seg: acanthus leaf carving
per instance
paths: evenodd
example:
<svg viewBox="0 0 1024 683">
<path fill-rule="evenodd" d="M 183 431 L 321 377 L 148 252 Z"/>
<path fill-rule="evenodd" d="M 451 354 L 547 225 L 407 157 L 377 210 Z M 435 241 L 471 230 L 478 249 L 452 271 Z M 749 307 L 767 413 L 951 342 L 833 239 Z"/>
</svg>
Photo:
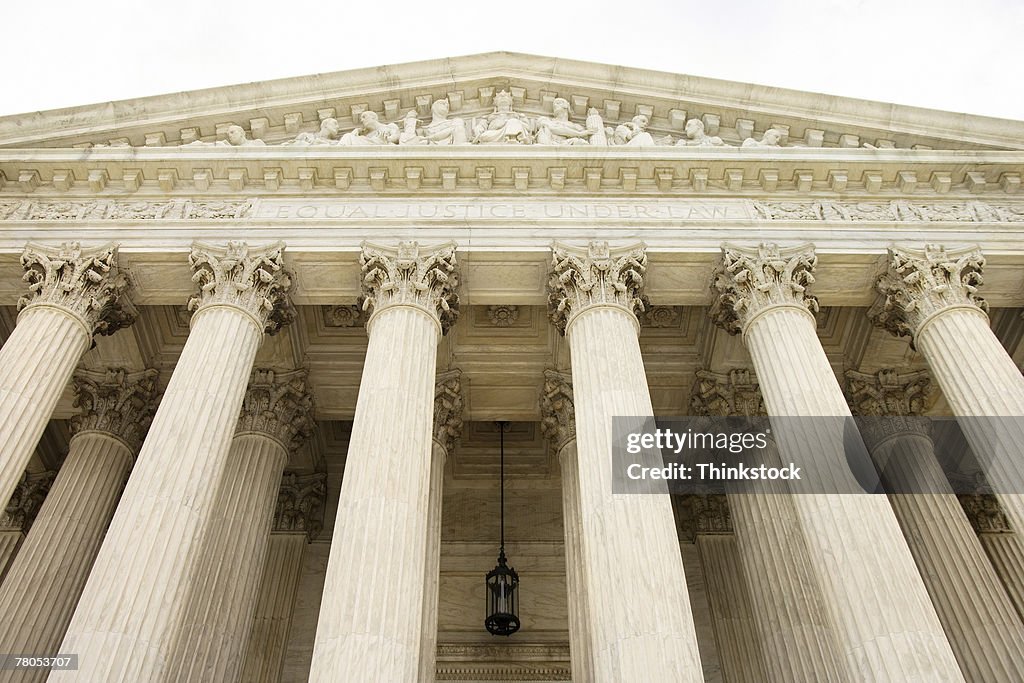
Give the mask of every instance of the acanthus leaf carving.
<svg viewBox="0 0 1024 683">
<path fill-rule="evenodd" d="M 91 334 L 108 335 L 133 323 L 136 313 L 127 296 L 128 278 L 117 266 L 117 246 L 113 244 L 84 249 L 77 241 L 56 247 L 31 243 L 27 245 L 21 257 L 21 262 L 26 271 L 22 280 L 28 283 L 29 293 L 19 299 L 18 309 L 22 310 L 35 305 L 55 306 L 69 312 L 82 322 Z"/>
<path fill-rule="evenodd" d="M 39 473 L 32 473 L 26 472 L 20 480 L 4 510 L 0 514 L 0 529 L 7 530 L 14 530 L 27 534 L 38 512 L 42 505 L 57 474 L 55 470 Z"/>
<path fill-rule="evenodd" d="M 279 532 L 305 532 L 309 541 L 314 541 L 322 529 L 327 477 L 325 473 L 300 474 L 287 471 L 283 476 L 275 512 L 273 530 Z"/>
<path fill-rule="evenodd" d="M 544 372 L 544 382 L 540 398 L 541 432 L 556 449 L 560 450 L 562 446 L 576 438 L 576 430 L 572 384 L 570 375 L 547 368 Z"/>
<path fill-rule="evenodd" d="M 189 299 L 188 308 L 194 313 L 208 306 L 225 305 L 240 308 L 249 314 L 268 334 L 274 334 L 294 319 L 294 311 L 288 298 L 288 292 L 291 286 L 291 277 L 284 269 L 283 259 L 284 243 L 278 242 L 260 247 L 249 247 L 245 242 L 231 241 L 224 247 L 197 242 L 193 243 L 189 259 L 193 272 L 193 281 L 199 285 L 200 291 Z"/>
<path fill-rule="evenodd" d="M 433 438 L 444 447 L 449 456 L 453 451 L 455 442 L 460 438 L 463 430 L 463 415 L 464 403 L 462 393 L 462 372 L 458 368 L 439 374 L 435 383 L 435 388 L 433 410 Z"/>
<path fill-rule="evenodd" d="M 890 247 L 887 263 L 887 271 L 877 279 L 876 287 L 881 297 L 869 313 L 874 323 L 897 336 L 908 336 L 915 339 L 923 323 L 937 313 L 950 308 L 968 308 L 987 315 L 988 303 L 976 292 L 983 283 L 982 271 L 986 261 L 977 246 L 950 251 L 940 245 L 927 245 L 923 251 L 896 247 Z"/>
<path fill-rule="evenodd" d="M 958 494 L 958 499 L 964 511 L 976 533 L 1009 533 L 1014 530 L 1010 527 L 1009 521 L 996 496 L 990 492 L 986 493 L 979 492 L 971 494 Z"/>
<path fill-rule="evenodd" d="M 443 334 L 455 323 L 459 314 L 459 299 L 456 289 L 459 283 L 458 268 L 455 253 L 456 245 L 452 242 L 432 247 L 421 247 L 416 241 L 403 241 L 395 248 L 363 243 L 360 258 L 362 285 L 361 307 L 371 315 L 389 306 L 402 305 L 420 308 L 439 321 Z"/>
<path fill-rule="evenodd" d="M 548 296 L 549 318 L 563 335 L 571 320 L 585 309 L 598 305 L 619 307 L 636 316 L 645 311 L 648 305 L 643 294 L 644 279 L 648 263 L 644 244 L 612 249 L 606 241 L 591 241 L 586 249 L 555 243 L 552 248 L 552 271 L 548 281 Z"/>
<path fill-rule="evenodd" d="M 757 380 L 752 371 L 747 369 L 734 369 L 724 373 L 717 373 L 707 370 L 698 370 L 691 396 L 691 407 L 694 414 L 702 416 L 742 417 L 766 416 L 767 413 Z"/>
<path fill-rule="evenodd" d="M 264 434 L 280 442 L 289 454 L 293 454 L 313 432 L 313 399 L 307 385 L 307 372 L 303 369 L 285 372 L 281 372 L 270 369 L 257 368 L 252 371 L 235 432 L 237 434 L 252 432 Z"/>
<path fill-rule="evenodd" d="M 712 321 L 730 334 L 740 334 L 751 319 L 768 308 L 776 306 L 796 307 L 807 311 L 813 316 L 818 310 L 817 298 L 806 292 L 807 287 L 814 282 L 813 270 L 818 262 L 812 244 L 783 248 L 773 244 L 761 244 L 755 249 L 727 245 L 723 246 L 723 260 L 713 276 L 712 286 L 717 296 L 709 312 Z"/>
<path fill-rule="evenodd" d="M 931 388 L 931 380 L 927 371 L 918 371 L 901 373 L 894 369 L 883 369 L 873 374 L 850 370 L 846 372 L 847 394 L 853 414 L 859 417 L 857 424 L 866 444 L 873 448 L 890 437 L 912 433 L 930 437 L 930 421 L 922 416 L 927 407 Z"/>
<path fill-rule="evenodd" d="M 88 431 L 104 432 L 122 441 L 134 454 L 138 452 L 156 410 L 154 396 L 158 371 L 151 369 L 132 373 L 122 368 L 109 368 L 104 371 L 76 370 L 73 377 L 73 384 L 75 392 L 75 406 L 80 408 L 80 413 L 70 419 L 70 425 L 73 435 Z"/>
</svg>

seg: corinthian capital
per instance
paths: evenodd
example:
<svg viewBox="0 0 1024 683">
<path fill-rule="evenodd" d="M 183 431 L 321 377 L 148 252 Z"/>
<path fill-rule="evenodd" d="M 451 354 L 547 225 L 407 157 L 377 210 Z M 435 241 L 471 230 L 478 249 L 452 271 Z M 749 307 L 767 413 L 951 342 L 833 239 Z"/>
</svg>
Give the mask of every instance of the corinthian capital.
<svg viewBox="0 0 1024 683">
<path fill-rule="evenodd" d="M 283 260 L 284 242 L 278 242 L 260 247 L 249 247 L 245 242 L 229 241 L 225 247 L 197 242 L 193 243 L 189 259 L 193 274 L 192 280 L 199 285 L 200 291 L 188 300 L 189 311 L 197 311 L 207 307 L 220 305 L 238 308 L 250 315 L 260 328 L 272 335 L 293 320 L 294 313 L 287 295 L 292 283 L 289 275 L 284 269 Z"/>
<path fill-rule="evenodd" d="M 80 408 L 80 413 L 70 419 L 71 432 L 75 434 L 86 431 L 98 431 L 106 433 L 122 441 L 133 453 L 137 452 L 148 429 L 156 409 L 153 399 L 158 372 L 152 369 L 131 373 L 122 368 L 110 368 L 102 372 L 79 369 L 74 374 L 75 405 Z"/>
<path fill-rule="evenodd" d="M 776 306 L 797 307 L 814 314 L 818 311 L 818 299 L 806 293 L 806 287 L 814 282 L 813 271 L 817 261 L 813 246 L 808 244 L 783 249 L 774 244 L 763 244 L 755 249 L 727 245 L 723 246 L 723 261 L 714 274 L 712 287 L 718 293 L 709 313 L 715 323 L 730 334 L 740 334 L 752 319 L 765 310 Z"/>
<path fill-rule="evenodd" d="M 24 473 L 4 511 L 0 513 L 0 529 L 7 530 L 15 530 L 27 534 L 57 474 L 54 470 L 41 473 Z"/>
<path fill-rule="evenodd" d="M 1005 514 L 995 495 L 990 493 L 977 493 L 973 494 L 958 494 L 958 498 L 970 522 L 976 533 L 1008 533 L 1013 531 Z"/>
<path fill-rule="evenodd" d="M 28 283 L 29 292 L 18 301 L 19 310 L 39 305 L 56 306 L 78 318 L 91 334 L 108 335 L 134 322 L 135 311 L 126 294 L 128 283 L 124 273 L 117 267 L 117 246 L 113 244 L 92 248 L 82 248 L 77 241 L 57 247 L 28 243 L 21 257 L 21 262 L 26 271 L 22 279 Z"/>
<path fill-rule="evenodd" d="M 734 369 L 725 374 L 712 372 L 707 370 L 698 370 L 691 397 L 691 406 L 695 415 L 732 417 L 739 416 L 763 416 L 767 414 L 757 380 L 753 373 L 746 369 Z"/>
<path fill-rule="evenodd" d="M 456 322 L 459 312 L 459 298 L 455 290 L 459 283 L 454 241 L 438 246 L 421 248 L 417 241 L 403 241 L 395 248 L 363 243 L 360 261 L 362 276 L 362 309 L 372 314 L 389 306 L 402 305 L 422 309 L 439 322 L 443 335 Z"/>
<path fill-rule="evenodd" d="M 434 439 L 444 447 L 447 453 L 451 454 L 456 440 L 461 436 L 463 428 L 463 410 L 464 404 L 461 391 L 461 370 L 455 369 L 438 375 L 435 385 L 433 426 L 434 432 Z"/>
<path fill-rule="evenodd" d="M 576 431 L 573 392 L 571 380 L 571 376 L 548 368 L 544 373 L 544 384 L 540 398 L 541 424 L 541 431 L 556 449 L 560 449 L 564 444 L 576 439 Z"/>
<path fill-rule="evenodd" d="M 884 369 L 875 374 L 869 374 L 850 370 L 846 372 L 848 393 L 854 414 L 875 417 L 902 416 L 921 416 L 927 408 L 927 401 L 931 386 L 931 379 L 926 371 L 899 373 L 893 369 Z"/>
<path fill-rule="evenodd" d="M 312 411 L 313 407 L 312 397 L 308 390 L 306 380 L 307 370 L 280 372 L 268 369 L 254 369 L 244 397 L 242 409 L 235 434 L 254 432 L 267 435 L 279 441 L 289 453 L 294 453 L 313 431 Z"/>
<path fill-rule="evenodd" d="M 280 486 L 274 521 L 274 531 L 285 532 L 305 532 L 310 541 L 314 540 L 321 530 L 323 525 L 324 504 L 326 493 L 326 473 L 305 474 L 285 473 Z"/>
<path fill-rule="evenodd" d="M 916 337 L 923 323 L 937 313 L 949 308 L 969 308 L 983 313 L 988 311 L 987 303 L 976 293 L 983 282 L 982 273 L 985 260 L 977 246 L 951 251 L 939 245 L 927 245 L 923 251 L 893 247 L 889 249 L 888 269 L 877 281 L 876 286 L 883 299 L 872 309 L 871 316 L 875 324 L 898 336 Z"/>
<path fill-rule="evenodd" d="M 647 308 L 642 291 L 647 264 L 645 245 L 641 244 L 613 249 L 604 241 L 591 241 L 586 249 L 557 243 L 553 245 L 552 271 L 548 283 L 549 317 L 563 335 L 574 317 L 591 306 L 617 306 L 636 316 Z"/>
</svg>

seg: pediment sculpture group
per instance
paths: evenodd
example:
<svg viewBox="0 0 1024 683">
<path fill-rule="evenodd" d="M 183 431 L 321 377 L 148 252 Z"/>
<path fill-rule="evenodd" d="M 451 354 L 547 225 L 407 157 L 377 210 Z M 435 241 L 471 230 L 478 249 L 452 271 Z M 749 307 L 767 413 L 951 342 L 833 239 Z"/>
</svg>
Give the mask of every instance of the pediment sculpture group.
<svg viewBox="0 0 1024 683">
<path fill-rule="evenodd" d="M 708 135 L 701 119 L 690 119 L 685 123 L 683 136 L 674 142 L 670 136 L 655 137 L 647 129 L 650 120 L 643 113 L 633 117 L 630 122 L 607 127 L 598 109 L 590 108 L 584 125 L 570 120 L 570 103 L 563 98 L 553 99 L 553 115 L 535 117 L 513 111 L 513 97 L 504 90 L 494 95 L 494 109 L 492 113 L 469 120 L 450 116 L 450 104 L 447 98 L 435 100 L 431 107 L 431 120 L 426 123 L 420 121 L 415 110 L 410 110 L 400 124 L 382 122 L 376 112 L 368 110 L 359 114 L 359 127 L 342 134 L 337 118 L 324 118 L 317 132 L 304 132 L 282 145 L 312 146 L 519 144 L 617 146 L 649 146 L 668 145 L 702 147 L 730 146 L 719 137 Z M 266 143 L 258 139 L 249 139 L 241 126 L 233 125 L 226 128 L 226 139 L 213 142 L 194 141 L 187 146 L 261 146 Z M 759 140 L 747 137 L 741 147 L 780 147 L 784 132 L 770 127 Z"/>
</svg>

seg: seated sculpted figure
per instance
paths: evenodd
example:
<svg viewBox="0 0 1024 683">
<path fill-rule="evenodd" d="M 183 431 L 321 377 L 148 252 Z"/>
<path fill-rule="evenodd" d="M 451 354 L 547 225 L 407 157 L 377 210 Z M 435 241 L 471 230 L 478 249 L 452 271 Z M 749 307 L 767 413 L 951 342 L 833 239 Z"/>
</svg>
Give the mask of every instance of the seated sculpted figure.
<svg viewBox="0 0 1024 683">
<path fill-rule="evenodd" d="M 780 142 L 783 136 L 783 132 L 774 128 L 768 128 L 765 132 L 760 141 L 758 141 L 753 138 L 746 138 L 742 144 L 742 148 L 757 147 L 781 147 Z"/>
<path fill-rule="evenodd" d="M 397 144 L 400 135 L 400 129 L 395 123 L 381 123 L 378 116 L 375 112 L 368 110 L 360 114 L 360 126 L 344 135 L 339 139 L 338 144 L 345 146 L 359 146 Z"/>
<path fill-rule="evenodd" d="M 568 101 L 563 98 L 555 98 L 552 104 L 554 113 L 553 117 L 541 117 L 537 118 L 538 131 L 536 140 L 538 144 L 576 145 L 589 143 L 589 139 L 595 131 L 574 122 L 569 119 L 570 106 Z"/>
<path fill-rule="evenodd" d="M 417 115 L 415 110 L 410 110 L 403 120 L 403 129 L 398 140 L 398 145 L 424 145 L 428 144 L 428 140 L 417 133 L 417 128 L 418 122 Z"/>
<path fill-rule="evenodd" d="M 450 103 L 446 97 L 433 102 L 431 107 L 432 119 L 430 123 L 423 127 L 423 132 L 429 144 L 447 145 L 468 144 L 468 140 L 465 122 L 462 118 L 448 118 L 450 110 Z"/>
<path fill-rule="evenodd" d="M 338 144 L 337 139 L 340 132 L 339 124 L 336 118 L 330 117 L 324 119 L 321 123 L 319 131 L 313 133 L 307 132 L 301 133 L 293 140 L 282 144 L 286 145 L 333 145 Z"/>
<path fill-rule="evenodd" d="M 656 143 L 652 135 L 646 130 L 649 122 L 648 118 L 644 115 L 640 115 L 634 116 L 629 124 L 621 124 L 615 128 L 613 138 L 614 144 L 618 145 L 639 146 L 654 146 Z"/>
<path fill-rule="evenodd" d="M 473 142 L 482 144 L 493 143 L 532 144 L 534 140 L 534 123 L 525 115 L 512 111 L 512 96 L 507 92 L 503 90 L 494 97 L 495 109 L 493 113 L 479 119 L 474 120 L 473 127 L 474 137 Z"/>
<path fill-rule="evenodd" d="M 685 125 L 684 132 L 684 136 L 676 142 L 676 146 L 724 146 L 725 144 L 720 137 L 707 135 L 703 121 L 696 119 L 688 119 Z"/>
<path fill-rule="evenodd" d="M 189 143 L 185 146 L 265 146 L 264 141 L 259 139 L 248 139 L 244 130 L 241 126 L 235 125 L 231 125 L 226 130 L 226 140 L 218 140 L 214 142 L 205 142 L 198 140 Z"/>
</svg>

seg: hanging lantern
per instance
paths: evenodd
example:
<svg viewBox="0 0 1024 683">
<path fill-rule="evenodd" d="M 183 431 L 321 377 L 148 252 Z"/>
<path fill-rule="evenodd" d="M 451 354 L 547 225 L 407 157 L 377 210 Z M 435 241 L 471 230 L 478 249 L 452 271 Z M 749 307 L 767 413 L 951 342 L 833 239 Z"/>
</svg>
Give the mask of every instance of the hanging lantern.
<svg viewBox="0 0 1024 683">
<path fill-rule="evenodd" d="M 496 567 L 487 574 L 485 591 L 486 607 L 485 628 L 493 635 L 509 636 L 519 630 L 520 623 L 517 611 L 517 593 L 519 578 L 514 568 L 508 566 L 504 545 L 504 454 L 503 443 L 505 430 L 508 426 L 508 422 L 497 422 L 500 435 L 500 548 Z"/>
</svg>

